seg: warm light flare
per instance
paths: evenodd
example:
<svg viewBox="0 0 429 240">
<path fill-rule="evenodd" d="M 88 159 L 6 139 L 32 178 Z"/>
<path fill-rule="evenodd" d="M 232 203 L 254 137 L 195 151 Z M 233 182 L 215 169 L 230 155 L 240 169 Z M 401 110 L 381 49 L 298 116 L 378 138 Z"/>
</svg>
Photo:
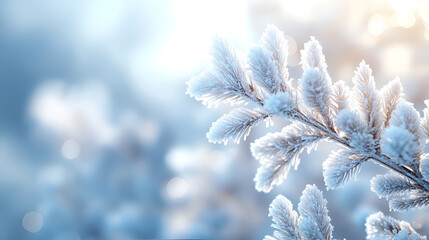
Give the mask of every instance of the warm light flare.
<svg viewBox="0 0 429 240">
<path fill-rule="evenodd" d="M 385 28 L 385 21 L 382 15 L 378 14 L 374 14 L 369 20 L 368 23 L 368 30 L 370 34 L 374 36 L 378 36 L 382 34 L 384 32 Z"/>
</svg>

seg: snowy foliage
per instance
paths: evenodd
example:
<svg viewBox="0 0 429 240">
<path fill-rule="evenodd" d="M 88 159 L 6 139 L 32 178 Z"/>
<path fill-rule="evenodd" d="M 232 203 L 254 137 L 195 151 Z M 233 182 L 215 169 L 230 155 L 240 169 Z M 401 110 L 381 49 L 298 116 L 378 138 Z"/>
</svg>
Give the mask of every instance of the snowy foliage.
<svg viewBox="0 0 429 240">
<path fill-rule="evenodd" d="M 379 197 L 388 197 L 398 195 L 403 195 L 413 190 L 418 190 L 417 186 L 411 182 L 407 179 L 395 173 L 389 173 L 384 175 L 378 175 L 371 180 L 371 190 L 375 192 Z"/>
<path fill-rule="evenodd" d="M 425 156 L 427 157 L 424 157 L 420 164 L 420 172 L 421 172 L 423 176 L 426 181 L 429 181 L 429 156 Z"/>
<path fill-rule="evenodd" d="M 261 45 L 264 49 L 268 50 L 271 54 L 271 58 L 272 58 L 278 70 L 279 75 L 280 79 L 280 90 L 283 92 L 287 92 L 291 93 L 291 87 L 289 84 L 288 79 L 289 75 L 287 67 L 288 47 L 286 39 L 284 37 L 283 32 L 278 30 L 274 25 L 268 25 L 263 34 L 261 38 Z"/>
<path fill-rule="evenodd" d="M 212 126 L 207 134 L 208 141 L 215 143 L 223 143 L 227 144 L 228 140 L 230 139 L 239 144 L 240 139 L 246 139 L 250 132 L 251 127 L 255 125 L 262 120 L 268 117 L 270 115 L 262 109 L 253 109 L 253 110 L 242 108 L 238 108 L 227 114 L 226 114 L 212 124 Z"/>
<path fill-rule="evenodd" d="M 310 148 L 314 147 L 317 142 L 324 137 L 320 132 L 300 123 L 294 123 L 284 128 L 281 132 L 271 133 L 253 143 L 251 146 L 252 155 L 261 162 L 261 166 L 258 170 L 255 178 L 256 188 L 259 191 L 270 192 L 273 186 L 281 184 L 286 177 L 291 166 L 298 167 L 300 161 L 299 157 L 299 153 L 303 151 L 305 147 Z"/>
<path fill-rule="evenodd" d="M 272 227 L 278 230 L 274 232 L 274 237 L 278 239 L 299 239 L 298 226 L 298 216 L 297 212 L 293 210 L 292 203 L 285 197 L 279 194 L 270 205 L 269 210 L 269 215 L 272 219 L 273 222 Z"/>
<path fill-rule="evenodd" d="M 337 189 L 342 187 L 351 179 L 356 178 L 356 176 L 359 172 L 361 163 L 368 159 L 363 156 L 353 153 L 347 150 L 341 150 L 336 152 L 331 153 L 328 159 L 324 162 L 323 167 L 324 170 L 323 173 L 327 189 Z"/>
<path fill-rule="evenodd" d="M 321 71 L 317 68 L 309 67 L 304 73 L 300 82 L 302 89 L 302 93 L 305 103 L 311 108 L 312 108 L 318 112 L 323 116 L 329 116 L 329 106 L 331 93 L 332 91 L 326 80 L 325 82 L 325 77 Z M 328 117 L 329 124 L 331 124 L 329 120 Z"/>
<path fill-rule="evenodd" d="M 368 129 L 365 123 L 358 114 L 351 111 L 347 109 L 344 109 L 338 114 L 336 122 L 339 130 L 344 132 L 349 139 L 349 143 L 352 148 L 356 152 L 364 153 L 368 155 L 374 154 L 375 150 L 375 143 L 372 136 L 368 131 Z"/>
<path fill-rule="evenodd" d="M 382 123 L 381 112 L 381 102 L 379 98 L 379 94 L 375 87 L 375 83 L 374 78 L 372 75 L 372 71 L 369 66 L 363 60 L 359 65 L 352 80 L 354 84 L 353 90 L 354 102 L 357 106 L 358 111 L 363 118 L 367 124 L 369 133 L 373 135 L 376 140 L 381 132 Z"/>
<path fill-rule="evenodd" d="M 414 141 L 418 144 L 419 142 L 419 138 L 421 135 L 420 119 L 420 115 L 411 103 L 405 101 L 401 101 L 398 106 L 393 112 L 391 121 L 391 125 L 401 127 L 407 130 L 412 133 L 414 137 Z"/>
<path fill-rule="evenodd" d="M 320 43 L 312 36 L 301 51 L 301 63 L 303 74 L 296 84 L 289 77 L 287 66 L 287 45 L 282 32 L 273 26 L 268 26 L 261 39 L 260 46 L 252 48 L 248 57 L 248 62 L 244 63 L 234 49 L 223 40 L 218 39 L 214 42 L 213 61 L 213 68 L 188 82 L 188 94 L 210 105 L 222 103 L 243 104 L 242 108 L 233 111 L 214 123 L 207 136 L 211 142 L 226 144 L 230 139 L 236 142 L 246 138 L 253 127 L 263 119 L 267 120 L 276 116 L 289 119 L 292 123 L 280 132 L 267 134 L 251 145 L 252 155 L 261 163 L 254 178 L 257 191 L 270 192 L 273 187 L 282 183 L 291 167 L 297 168 L 299 164 L 299 155 L 304 148 L 311 149 L 322 139 L 339 144 L 343 149 L 330 155 L 323 165 L 324 180 L 328 189 L 339 189 L 350 180 L 356 177 L 362 164 L 369 160 L 390 170 L 387 175 L 377 176 L 372 180 L 372 190 L 380 197 L 396 197 L 388 200 L 390 208 L 399 211 L 429 206 L 429 161 L 422 149 L 429 138 L 429 100 L 425 101 L 426 105 L 423 118 L 410 102 L 405 101 L 401 83 L 398 78 L 391 81 L 379 91 L 376 87 L 371 68 L 363 61 L 359 64 L 352 79 L 353 86 L 350 90 L 346 83 L 341 81 L 333 82 L 327 71 L 327 65 Z M 314 233 L 320 227 L 303 219 L 308 222 L 302 232 Z M 398 239 L 403 239 L 403 233 L 397 230 Z M 313 239 L 321 236 L 311 235 Z"/>
<path fill-rule="evenodd" d="M 424 240 L 427 238 L 421 236 L 411 227 L 409 223 L 403 221 L 399 221 L 389 216 L 385 216 L 383 213 L 379 212 L 371 215 L 367 219 L 366 224 L 367 239 L 376 240 L 380 239 L 409 240 Z"/>
<path fill-rule="evenodd" d="M 344 81 L 338 81 L 333 85 L 332 102 L 331 102 L 333 110 L 332 114 L 337 116 L 339 112 L 347 108 L 348 108 L 348 99 L 350 90 L 348 86 L 346 85 Z"/>
<path fill-rule="evenodd" d="M 327 201 L 323 197 L 322 192 L 314 185 L 307 185 L 300 199 L 300 202 L 298 206 L 298 210 L 300 215 L 301 224 L 298 228 L 303 232 L 310 232 L 310 229 L 314 229 L 317 230 L 317 235 L 321 236 L 325 239 L 332 240 L 332 234 L 333 228 L 330 222 L 330 217 L 328 216 Z M 303 234 L 303 239 L 314 239 L 309 236 L 307 237 Z M 317 227 L 316 229 L 311 225 L 316 225 Z"/>
<path fill-rule="evenodd" d="M 203 101 L 204 104 L 213 105 L 217 106 L 220 102 L 226 102 L 234 104 L 257 101 L 257 93 L 253 92 L 254 87 L 254 83 L 247 75 L 244 68 L 244 63 L 237 53 L 224 39 L 216 38 L 213 45 L 212 53 L 214 65 L 212 69 L 198 76 L 191 79 L 188 83 L 188 94 L 197 99 Z"/>
<path fill-rule="evenodd" d="M 396 109 L 403 96 L 403 90 L 402 85 L 399 79 L 400 78 L 395 78 L 395 79 L 391 81 L 380 90 L 380 92 L 382 99 L 383 103 L 384 123 L 384 127 L 388 126 L 389 123 L 392 116 L 392 112 Z"/>
<path fill-rule="evenodd" d="M 276 239 L 280 240 L 287 239 L 307 240 L 316 239 L 321 239 L 331 240 L 333 228 L 330 222 L 330 218 L 328 215 L 327 202 L 323 197 L 322 192 L 318 190 L 315 185 L 307 185 L 301 197 L 298 207 L 299 217 L 297 212 L 293 210 L 292 204 L 288 199 L 281 195 L 277 196 L 271 204 L 269 210 L 269 216 L 272 217 L 273 221 L 272 227 L 278 231 L 274 231 L 274 237 L 266 236 L 265 239 Z"/>
<path fill-rule="evenodd" d="M 274 59 L 272 57 L 272 53 L 266 49 L 259 47 L 255 47 L 250 50 L 249 59 L 250 71 L 251 69 L 253 79 L 264 91 L 270 94 L 274 94 L 280 90 L 281 76 Z"/>
<path fill-rule="evenodd" d="M 424 102 L 426 106 L 426 107 L 423 111 L 424 115 L 421 121 L 421 124 L 423 132 L 424 137 L 426 140 L 429 139 L 429 100 L 425 100 Z"/>
</svg>

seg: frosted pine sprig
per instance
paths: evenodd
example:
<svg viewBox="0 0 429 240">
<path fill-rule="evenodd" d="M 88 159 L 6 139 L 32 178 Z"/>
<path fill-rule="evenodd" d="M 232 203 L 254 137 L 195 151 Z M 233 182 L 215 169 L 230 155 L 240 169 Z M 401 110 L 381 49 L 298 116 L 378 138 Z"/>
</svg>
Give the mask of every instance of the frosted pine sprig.
<svg viewBox="0 0 429 240">
<path fill-rule="evenodd" d="M 402 86 L 398 78 L 391 81 L 378 92 L 371 68 L 363 60 L 359 65 L 352 80 L 354 86 L 350 91 L 346 84 L 340 81 L 333 83 L 328 73 L 326 61 L 320 43 L 313 37 L 305 44 L 301 54 L 302 78 L 298 80 L 298 89 L 293 89 L 287 68 L 287 44 L 282 32 L 270 25 L 262 36 L 260 46 L 253 48 L 248 58 L 249 62 L 245 64 L 234 49 L 224 40 L 215 40 L 213 53 L 214 67 L 206 73 L 188 82 L 188 93 L 197 99 L 212 105 L 222 103 L 245 104 L 241 108 L 233 111 L 214 123 L 207 136 L 211 142 L 227 144 L 228 140 L 236 142 L 246 138 L 253 127 L 263 119 L 267 120 L 276 115 L 293 121 L 291 127 L 284 128 L 282 132 L 269 134 L 251 145 L 252 154 L 261 164 L 255 177 L 256 189 L 260 191 L 269 192 L 273 187 L 282 183 L 291 167 L 297 168 L 299 161 L 299 153 L 305 148 L 315 146 L 321 139 L 336 142 L 344 148 L 340 153 L 331 155 L 324 165 L 324 180 L 329 189 L 340 188 L 351 179 L 355 178 L 361 165 L 367 161 L 372 161 L 390 170 L 412 184 L 412 189 L 404 190 L 405 194 L 391 201 L 390 207 L 395 210 L 404 210 L 409 208 L 426 206 L 429 201 L 429 161 L 424 156 L 423 145 L 429 137 L 429 109 L 425 108 L 423 119 L 413 105 L 403 99 Z M 375 193 L 388 192 L 391 187 L 388 182 Z"/>
<path fill-rule="evenodd" d="M 324 178 L 327 189 L 337 189 L 343 187 L 350 179 L 355 179 L 360 170 L 360 165 L 368 159 L 361 155 L 351 152 L 348 150 L 341 150 L 331 153 L 328 159 L 324 162 L 323 166 L 324 174 Z"/>
<path fill-rule="evenodd" d="M 427 107 L 423 110 L 423 119 L 411 103 L 405 101 L 401 83 L 398 78 L 391 81 L 378 92 L 371 68 L 363 60 L 359 65 L 352 80 L 353 86 L 351 90 L 343 81 L 333 82 L 327 71 L 327 66 L 320 43 L 313 37 L 305 44 L 301 54 L 302 77 L 298 81 L 299 89 L 294 89 L 287 68 L 287 44 L 282 32 L 273 26 L 268 26 L 263 35 L 260 46 L 252 48 L 245 63 L 241 55 L 224 40 L 219 38 L 215 40 L 212 53 L 214 65 L 210 70 L 189 80 L 187 93 L 206 104 L 216 106 L 221 103 L 238 104 L 243 106 L 225 115 L 213 124 L 207 135 L 210 142 L 227 144 L 229 140 L 237 143 L 248 136 L 252 128 L 262 121 L 277 116 L 289 119 L 293 123 L 279 132 L 269 134 L 255 141 L 251 146 L 251 153 L 261 164 L 254 179 L 257 191 L 270 192 L 273 187 L 282 183 L 291 167 L 297 168 L 300 162 L 299 155 L 306 147 L 310 151 L 321 140 L 335 142 L 344 148 L 339 151 L 332 153 L 323 165 L 324 180 L 328 189 L 338 189 L 356 177 L 362 164 L 370 160 L 390 170 L 386 175 L 378 175 L 371 180 L 371 189 L 380 197 L 389 198 L 389 205 L 391 209 L 400 211 L 429 206 L 429 155 L 423 152 L 423 145 L 429 141 L 429 100 L 424 101 Z M 319 224 L 328 222 L 326 202 L 314 187 L 305 190 L 299 209 L 300 219 L 296 220 L 296 213 L 287 199 L 280 197 L 270 206 L 270 214 L 276 224 L 272 226 L 277 229 L 273 237 L 267 236 L 266 239 L 332 239 L 332 226 Z M 423 239 L 406 224 L 378 214 L 369 218 L 367 223 L 368 239 Z M 317 208 L 310 209 L 313 200 L 317 202 Z"/>
<path fill-rule="evenodd" d="M 216 106 L 221 102 L 234 104 L 247 103 L 249 102 L 256 103 L 260 101 L 258 94 L 255 90 L 253 80 L 248 75 L 245 70 L 244 62 L 237 52 L 232 48 L 226 40 L 218 37 L 214 41 L 212 52 L 214 66 L 209 70 L 196 77 L 192 78 L 188 83 L 188 88 L 187 93 L 206 104 Z"/>
<path fill-rule="evenodd" d="M 245 139 L 249 134 L 252 127 L 261 121 L 269 116 L 269 113 L 263 110 L 258 108 L 254 109 L 238 108 L 227 114 L 226 114 L 212 124 L 212 126 L 207 134 L 209 141 L 215 143 L 223 143 L 227 144 L 229 140 L 231 140 L 236 143 L 239 143 L 240 139 Z"/>
<path fill-rule="evenodd" d="M 327 202 L 322 193 L 315 185 L 307 185 L 301 196 L 298 206 L 298 214 L 293 208 L 291 201 L 282 195 L 277 196 L 270 205 L 268 216 L 272 218 L 274 231 L 273 236 L 266 235 L 264 240 L 329 240 L 333 239 L 333 227 L 330 222 L 330 218 L 328 214 Z M 410 224 L 404 221 L 399 221 L 389 216 L 385 216 L 383 213 L 379 212 L 369 216 L 365 224 L 367 236 L 366 239 L 375 240 L 427 240 L 426 236 L 421 236 L 412 228 Z"/>
<path fill-rule="evenodd" d="M 363 60 L 359 65 L 355 72 L 355 75 L 352 80 L 354 84 L 353 90 L 354 102 L 358 106 L 358 110 L 361 116 L 367 124 L 368 130 L 370 134 L 372 134 L 375 139 L 378 139 L 381 133 L 382 123 L 381 103 L 378 92 L 375 87 L 375 83 L 371 68 Z"/>
<path fill-rule="evenodd" d="M 328 215 L 327 202 L 322 193 L 315 185 L 307 185 L 301 197 L 298 207 L 299 217 L 297 212 L 293 210 L 292 204 L 286 197 L 279 195 L 272 202 L 269 209 L 269 215 L 273 220 L 272 226 L 275 230 L 273 236 L 266 236 L 265 239 L 275 239 L 280 240 L 284 239 L 305 240 L 319 239 L 322 240 L 331 240 L 332 238 L 333 227 L 330 222 L 330 218 Z"/>
<path fill-rule="evenodd" d="M 255 178 L 256 188 L 259 191 L 269 192 L 276 185 L 280 185 L 286 177 L 291 167 L 297 168 L 300 162 L 299 155 L 305 148 L 310 149 L 316 146 L 317 142 L 321 139 L 325 137 L 322 133 L 307 126 L 301 123 L 294 123 L 284 128 L 281 132 L 267 134 L 266 136 L 259 139 L 252 144 L 251 148 L 253 156 L 260 161 L 261 166 L 258 170 Z"/>
<path fill-rule="evenodd" d="M 381 142 L 383 151 L 390 157 L 395 160 L 402 165 L 406 166 L 409 165 L 413 165 L 415 161 L 415 157 L 419 154 L 419 149 L 418 145 L 414 142 L 415 136 L 411 132 L 404 128 L 395 126 L 393 126 L 386 129 L 383 135 L 383 138 Z"/>
<path fill-rule="evenodd" d="M 283 32 L 278 30 L 274 25 L 268 25 L 263 34 L 261 38 L 261 45 L 263 49 L 265 49 L 271 53 L 271 58 L 276 66 L 277 68 L 277 73 L 279 73 L 280 87 L 280 91 L 287 92 L 292 95 L 292 90 L 288 79 L 289 75 L 287 67 L 288 47 L 286 39 L 284 37 Z"/>
<path fill-rule="evenodd" d="M 298 213 L 295 211 L 293 209 L 292 203 L 285 197 L 282 195 L 278 195 L 270 205 L 269 212 L 268 216 L 272 217 L 273 222 L 272 227 L 277 230 L 274 233 L 274 239 L 292 239 L 296 240 L 300 239 L 300 235 L 298 231 Z"/>
<path fill-rule="evenodd" d="M 333 86 L 332 101 L 331 99 L 332 109 L 332 113 L 335 117 L 339 112 L 347 108 L 348 108 L 348 99 L 350 90 L 348 86 L 346 85 L 344 81 L 337 81 Z"/>
<path fill-rule="evenodd" d="M 401 196 L 406 194 L 414 190 L 418 190 L 418 187 L 406 178 L 402 176 L 395 173 L 389 173 L 384 175 L 378 175 L 371 180 L 371 190 L 375 192 L 378 196 L 382 197 Z"/>
<path fill-rule="evenodd" d="M 386 239 L 403 240 L 426 240 L 426 237 L 420 235 L 413 229 L 409 223 L 403 221 L 399 221 L 389 216 L 385 216 L 383 213 L 379 212 L 368 217 L 365 225 L 367 234 L 367 239 L 374 240 Z"/>
<path fill-rule="evenodd" d="M 421 120 L 421 124 L 423 131 L 423 136 L 426 140 L 426 143 L 429 138 L 429 100 L 425 100 L 424 102 L 426 106 L 426 107 L 423 112 L 424 114 L 423 118 Z"/>
<path fill-rule="evenodd" d="M 391 81 L 380 90 L 380 92 L 383 104 L 384 122 L 384 127 L 388 126 L 391 118 L 392 117 L 392 113 L 397 107 L 399 103 L 403 97 L 403 90 L 402 85 L 399 79 L 400 78 L 395 78 L 395 79 Z"/>
</svg>

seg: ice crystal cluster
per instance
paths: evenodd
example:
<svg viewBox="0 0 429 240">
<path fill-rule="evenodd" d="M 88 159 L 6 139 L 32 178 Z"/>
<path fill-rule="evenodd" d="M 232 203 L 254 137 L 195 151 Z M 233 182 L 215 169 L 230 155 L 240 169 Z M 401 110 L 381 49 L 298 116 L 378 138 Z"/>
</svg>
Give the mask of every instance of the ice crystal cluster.
<svg viewBox="0 0 429 240">
<path fill-rule="evenodd" d="M 392 80 L 380 90 L 377 90 L 371 68 L 363 60 L 357 67 L 352 80 L 354 86 L 350 89 L 343 81 L 333 82 L 327 70 L 327 66 L 320 43 L 313 37 L 304 45 L 301 55 L 302 76 L 294 88 L 287 67 L 287 43 L 282 32 L 273 26 L 268 26 L 261 39 L 259 46 L 252 48 L 246 58 L 233 49 L 224 39 L 218 38 L 214 41 L 212 53 L 213 65 L 211 69 L 191 79 L 188 83 L 188 94 L 210 106 L 216 106 L 223 102 L 238 107 L 214 122 L 207 135 L 210 142 L 226 144 L 230 141 L 238 143 L 241 139 L 245 140 L 252 128 L 262 121 L 268 121 L 276 115 L 290 120 L 291 124 L 283 128 L 281 132 L 270 133 L 251 144 L 252 155 L 261 163 L 254 179 L 257 191 L 269 192 L 284 181 L 291 167 L 297 168 L 300 162 L 299 155 L 304 149 L 310 150 L 323 140 L 336 143 L 342 147 L 339 151 L 332 152 L 323 165 L 324 179 L 327 189 L 337 189 L 342 187 L 359 173 L 361 165 L 370 160 L 390 170 L 387 174 L 375 176 L 371 181 L 371 188 L 378 196 L 388 199 L 390 209 L 398 211 L 429 206 L 429 156 L 423 152 L 423 146 L 429 138 L 429 100 L 424 102 L 427 106 L 422 117 L 412 104 L 404 99 L 401 82 L 397 79 Z M 281 196 L 277 197 L 269 208 L 274 221 L 273 227 L 278 230 L 269 239 L 332 239 L 332 230 L 326 208 L 326 202 L 314 186 L 309 186 L 305 189 L 298 209 L 300 216 L 293 210 L 290 201 Z M 367 229 L 368 239 L 423 239 L 406 223 L 398 221 L 379 213 L 369 217 L 366 225 Z"/>
</svg>

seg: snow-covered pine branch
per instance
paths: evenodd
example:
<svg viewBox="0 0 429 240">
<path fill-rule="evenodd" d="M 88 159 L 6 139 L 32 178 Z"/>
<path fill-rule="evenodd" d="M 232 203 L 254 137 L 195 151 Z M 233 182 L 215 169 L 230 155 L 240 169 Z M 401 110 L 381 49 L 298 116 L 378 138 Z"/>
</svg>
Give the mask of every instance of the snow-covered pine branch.
<svg viewBox="0 0 429 240">
<path fill-rule="evenodd" d="M 277 196 L 270 205 L 268 216 L 272 217 L 274 231 L 273 236 L 266 235 L 264 240 L 324 240 L 333 239 L 333 227 L 330 222 L 330 218 L 328 214 L 327 202 L 322 193 L 315 185 L 307 185 L 301 196 L 298 206 L 298 213 L 294 211 L 292 203 L 287 198 L 282 195 Z M 366 239 L 373 240 L 427 240 L 426 236 L 421 236 L 412 228 L 410 224 L 404 221 L 399 221 L 389 216 L 385 216 L 383 213 L 379 212 L 369 216 L 365 224 L 367 236 Z"/>
<path fill-rule="evenodd" d="M 353 86 L 351 92 L 344 82 L 333 82 L 327 71 L 327 65 L 319 42 L 312 36 L 301 51 L 301 62 L 303 73 L 298 85 L 300 89 L 293 89 L 287 68 L 287 46 L 282 32 L 270 25 L 262 36 L 260 46 L 251 49 L 247 65 L 224 39 L 215 40 L 213 54 L 214 68 L 205 73 L 188 81 L 188 94 L 210 105 L 216 105 L 222 102 L 235 104 L 244 103 L 243 107 L 233 111 L 216 121 L 207 135 L 211 142 L 226 144 L 228 140 L 238 141 L 248 135 L 252 127 L 261 120 L 277 116 L 291 120 L 292 124 L 279 133 L 271 133 L 259 139 L 251 146 L 252 154 L 261 164 L 255 176 L 256 190 L 268 192 L 275 186 L 282 183 L 291 166 L 297 167 L 299 163 L 298 155 L 306 147 L 310 147 L 320 140 L 325 139 L 340 144 L 344 149 L 330 156 L 324 164 L 324 177 L 327 188 L 332 189 L 341 187 L 350 179 L 355 177 L 361 165 L 368 160 L 376 163 L 390 170 L 388 175 L 374 177 L 371 189 L 381 197 L 404 197 L 392 199 L 389 204 L 391 209 L 399 211 L 429 206 L 429 158 L 423 151 L 423 145 L 429 140 L 429 100 L 425 100 L 426 106 L 423 119 L 411 103 L 404 100 L 401 83 L 398 78 L 390 82 L 378 92 L 371 68 L 363 60 L 359 65 L 352 80 Z M 309 238 L 318 238 L 315 229 L 321 229 L 309 220 L 304 219 L 306 228 L 301 231 L 310 233 Z M 397 238 L 406 236 L 397 231 Z"/>
<path fill-rule="evenodd" d="M 196 97 L 215 104 L 224 101 L 255 103 L 233 111 L 214 123 L 207 136 L 211 142 L 225 143 L 229 140 L 236 142 L 246 137 L 253 126 L 263 119 L 275 116 L 285 117 L 295 122 L 290 128 L 286 128 L 282 133 L 270 134 L 252 144 L 252 153 L 261 164 L 256 176 L 256 188 L 266 192 L 282 182 L 290 167 L 298 165 L 297 155 L 305 146 L 324 138 L 337 142 L 360 158 L 353 157 L 353 164 L 346 166 L 350 169 L 338 167 L 341 165 L 332 158 L 324 165 L 325 178 L 328 188 L 337 188 L 342 186 L 350 177 L 354 177 L 361 164 L 367 160 L 371 160 L 405 177 L 422 191 L 429 194 L 429 184 L 426 180 L 429 176 L 429 164 L 422 159 L 421 137 L 427 135 L 420 132 L 426 132 L 428 117 L 421 119 L 419 114 L 410 103 L 403 100 L 402 87 L 398 79 L 391 81 L 379 93 L 375 87 L 375 82 L 370 68 L 363 60 L 359 65 L 352 80 L 354 85 L 352 93 L 353 98 L 348 98 L 348 87 L 342 82 L 333 83 L 327 71 L 327 65 L 319 42 L 312 37 L 301 52 L 301 63 L 304 73 L 300 83 L 302 96 L 291 87 L 286 65 L 287 47 L 282 32 L 270 25 L 261 37 L 261 46 L 254 49 L 249 58 L 248 72 L 234 50 L 223 40 L 215 40 L 214 61 L 217 77 L 210 82 L 206 78 L 190 80 L 188 92 L 197 92 Z M 295 131 L 296 123 L 303 124 L 298 127 L 306 131 Z M 196 88 L 206 89 L 207 91 L 192 91 Z M 303 99 L 299 105 L 296 99 Z M 212 84 L 221 87 L 214 89 Z M 357 112 L 349 110 L 356 107 Z M 339 158 L 340 162 L 346 158 Z"/>
<path fill-rule="evenodd" d="M 328 215 L 328 211 L 326 206 L 327 202 L 322 193 L 315 185 L 307 185 L 301 196 L 300 203 L 298 204 L 299 218 L 297 212 L 293 210 L 292 203 L 285 197 L 281 195 L 277 196 L 270 205 L 269 212 L 269 216 L 272 217 L 273 221 L 272 227 L 278 231 L 274 231 L 274 237 L 266 236 L 265 239 L 274 239 L 281 240 L 285 239 L 308 240 L 312 240 L 316 239 L 323 240 L 329 240 L 333 239 L 332 236 L 333 228 L 330 222 L 330 218 Z"/>
</svg>

